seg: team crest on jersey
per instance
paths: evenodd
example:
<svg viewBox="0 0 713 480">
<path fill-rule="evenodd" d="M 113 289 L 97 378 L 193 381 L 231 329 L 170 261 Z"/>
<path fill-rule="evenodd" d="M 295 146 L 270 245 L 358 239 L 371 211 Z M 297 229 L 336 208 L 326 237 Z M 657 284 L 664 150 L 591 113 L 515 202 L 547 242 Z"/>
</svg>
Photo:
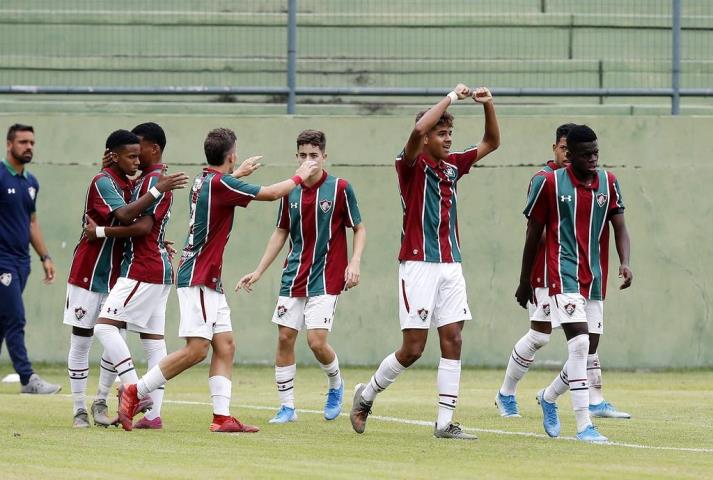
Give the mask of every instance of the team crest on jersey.
<svg viewBox="0 0 713 480">
<path fill-rule="evenodd" d="M 9 286 L 12 281 L 12 274 L 10 273 L 4 273 L 0 275 L 0 283 L 5 286 Z"/>
<path fill-rule="evenodd" d="M 32 200 L 34 200 L 36 196 L 36 190 L 34 187 L 30 186 L 29 188 L 28 186 L 28 192 Z"/>
<path fill-rule="evenodd" d="M 445 171 L 446 176 L 450 179 L 451 179 L 455 178 L 456 174 L 455 170 L 451 167 L 448 167 Z"/>
<path fill-rule="evenodd" d="M 429 311 L 426 309 L 422 309 L 424 308 L 417 310 L 417 313 L 419 317 L 422 321 L 426 321 L 426 320 L 428 317 Z"/>
<path fill-rule="evenodd" d="M 598 203 L 599 207 L 603 207 L 607 201 L 607 195 L 603 193 L 599 193 L 596 197 L 597 205 Z"/>
<path fill-rule="evenodd" d="M 286 313 L 287 312 L 287 308 L 283 305 L 279 305 L 277 308 L 277 316 L 278 318 L 282 318 Z"/>
<path fill-rule="evenodd" d="M 564 308 L 567 314 L 570 316 L 574 313 L 576 308 L 575 304 L 571 303 L 569 303 L 565 305 Z"/>
<path fill-rule="evenodd" d="M 332 201 L 324 199 L 319 202 L 320 209 L 324 212 L 322 213 L 327 213 L 332 207 Z"/>
<path fill-rule="evenodd" d="M 550 305 L 548 304 L 544 305 L 543 306 L 543 311 L 545 315 L 546 316 L 550 316 Z"/>
<path fill-rule="evenodd" d="M 74 314 L 77 320 L 81 320 L 86 315 L 87 311 L 87 310 L 81 307 L 78 307 L 74 309 Z"/>
</svg>

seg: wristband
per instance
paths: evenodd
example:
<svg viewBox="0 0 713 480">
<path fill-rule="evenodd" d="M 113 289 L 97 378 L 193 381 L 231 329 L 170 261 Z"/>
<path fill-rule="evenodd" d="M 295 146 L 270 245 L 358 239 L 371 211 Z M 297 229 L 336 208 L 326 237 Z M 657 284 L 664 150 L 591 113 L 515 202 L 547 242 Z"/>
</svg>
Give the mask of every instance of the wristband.
<svg viewBox="0 0 713 480">
<path fill-rule="evenodd" d="M 458 96 L 455 91 L 452 91 L 447 94 L 447 97 L 451 100 L 451 104 L 457 101 L 458 100 Z"/>
<path fill-rule="evenodd" d="M 42 255 L 39 257 L 41 262 L 45 262 L 47 260 L 52 260 L 52 257 L 48 254 L 44 255 Z"/>
<path fill-rule="evenodd" d="M 299 186 L 300 185 L 303 183 L 303 179 L 298 175 L 294 175 L 291 179 L 295 184 Z"/>
<path fill-rule="evenodd" d="M 105 227 L 101 226 L 97 226 L 95 232 L 97 238 L 106 238 Z"/>
<path fill-rule="evenodd" d="M 155 187 L 157 186 L 154 186 L 150 188 L 148 192 L 149 193 L 156 199 L 158 199 L 161 195 L 162 193 Z"/>
</svg>

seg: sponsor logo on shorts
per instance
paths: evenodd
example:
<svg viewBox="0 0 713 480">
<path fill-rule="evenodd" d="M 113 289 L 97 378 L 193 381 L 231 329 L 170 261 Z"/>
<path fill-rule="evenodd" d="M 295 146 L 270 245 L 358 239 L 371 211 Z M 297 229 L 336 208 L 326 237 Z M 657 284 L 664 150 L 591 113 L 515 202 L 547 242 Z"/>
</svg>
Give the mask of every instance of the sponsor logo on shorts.
<svg viewBox="0 0 713 480">
<path fill-rule="evenodd" d="M 86 316 L 87 310 L 81 307 L 76 307 L 74 310 L 75 319 L 80 320 Z"/>
<path fill-rule="evenodd" d="M 5 286 L 9 286 L 12 281 L 12 274 L 10 273 L 4 273 L 0 275 L 0 283 Z"/>
<path fill-rule="evenodd" d="M 543 309 L 542 307 L 545 316 L 550 316 L 550 305 L 548 304 L 543 305 Z"/>
<path fill-rule="evenodd" d="M 118 309 L 116 308 L 107 307 L 107 313 L 117 315 L 118 313 Z"/>
<path fill-rule="evenodd" d="M 287 308 L 283 305 L 279 305 L 277 308 L 277 316 L 278 318 L 282 318 L 286 313 L 287 312 Z"/>
<path fill-rule="evenodd" d="M 332 205 L 332 201 L 324 199 L 319 202 L 320 209 L 324 212 L 322 213 L 326 213 L 331 209 Z"/>
<path fill-rule="evenodd" d="M 598 203 L 599 207 L 603 207 L 607 201 L 607 195 L 603 193 L 599 193 L 596 197 L 597 205 Z"/>
<path fill-rule="evenodd" d="M 419 317 L 422 321 L 426 321 L 426 320 L 428 317 L 429 311 L 426 309 L 422 309 L 424 308 L 417 310 L 417 313 Z"/>
<path fill-rule="evenodd" d="M 576 305 L 572 303 L 569 303 L 565 305 L 564 308 L 566 312 L 569 316 L 572 316 L 576 309 Z"/>
</svg>

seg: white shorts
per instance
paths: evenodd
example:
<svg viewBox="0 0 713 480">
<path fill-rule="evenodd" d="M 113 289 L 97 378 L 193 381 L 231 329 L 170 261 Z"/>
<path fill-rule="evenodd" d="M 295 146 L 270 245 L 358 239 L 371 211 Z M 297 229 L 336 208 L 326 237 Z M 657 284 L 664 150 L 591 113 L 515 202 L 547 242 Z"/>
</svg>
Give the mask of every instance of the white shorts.
<svg viewBox="0 0 713 480">
<path fill-rule="evenodd" d="M 535 288 L 534 291 L 536 303 L 528 302 L 527 306 L 530 321 L 547 322 L 551 322 L 551 311 L 549 289 L 547 288 Z"/>
<path fill-rule="evenodd" d="M 338 298 L 337 295 L 326 294 L 310 297 L 291 297 L 279 296 L 275 310 L 273 315 L 272 322 L 279 325 L 286 326 L 299 331 L 304 327 L 309 330 L 312 329 L 325 329 L 331 332 Z"/>
<path fill-rule="evenodd" d="M 233 331 L 232 327 L 229 308 L 224 294 L 204 286 L 178 287 L 177 292 L 179 302 L 180 314 L 179 337 L 200 337 L 211 341 L 215 334 Z"/>
<path fill-rule="evenodd" d="M 432 325 L 439 327 L 452 323 L 472 319 L 467 300 L 466 287 L 460 263 L 437 263 L 417 261 L 400 262 L 399 271 L 399 316 L 402 330 L 412 328 L 427 329 Z"/>
<path fill-rule="evenodd" d="M 171 289 L 171 285 L 157 284 L 142 282 L 120 276 L 106 299 L 100 317 L 127 323 L 127 330 L 137 332 L 164 335 L 165 329 L 165 315 L 167 299 Z"/>
<path fill-rule="evenodd" d="M 63 324 L 70 325 L 85 329 L 92 329 L 95 325 L 108 294 L 93 292 L 72 284 L 67 284 L 67 289 Z"/>
<path fill-rule="evenodd" d="M 558 294 L 550 297 L 550 302 L 552 315 L 551 316 L 552 328 L 558 328 L 563 323 L 587 322 L 589 333 L 598 334 L 603 334 L 603 318 L 604 302 L 600 300 L 590 300 L 586 299 L 580 294 Z"/>
</svg>

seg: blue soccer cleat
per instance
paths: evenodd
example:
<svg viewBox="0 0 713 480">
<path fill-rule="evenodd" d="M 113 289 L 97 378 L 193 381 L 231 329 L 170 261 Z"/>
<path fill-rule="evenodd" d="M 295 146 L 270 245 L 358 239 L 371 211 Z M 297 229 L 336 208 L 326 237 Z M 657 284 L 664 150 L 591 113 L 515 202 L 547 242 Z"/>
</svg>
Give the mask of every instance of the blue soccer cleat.
<svg viewBox="0 0 713 480">
<path fill-rule="evenodd" d="M 283 424 L 297 420 L 297 415 L 295 409 L 283 405 L 272 419 L 269 420 L 269 423 L 274 424 Z"/>
<path fill-rule="evenodd" d="M 551 437 L 558 437 L 560 433 L 560 423 L 558 415 L 558 408 L 556 403 L 550 403 L 544 400 L 544 388 L 538 392 L 537 397 L 538 404 L 541 406 L 543 413 L 543 425 L 546 433 Z"/>
<path fill-rule="evenodd" d="M 495 404 L 499 410 L 502 417 L 510 418 L 521 417 L 519 413 L 519 409 L 517 401 L 514 395 L 503 395 L 498 391 L 495 398 Z"/>
<path fill-rule="evenodd" d="M 594 425 L 589 425 L 581 432 L 577 432 L 576 438 L 581 441 L 596 443 L 601 443 L 608 442 L 608 438 L 599 433 L 597 429 Z"/>
<path fill-rule="evenodd" d="M 590 414 L 594 417 L 603 418 L 611 418 L 630 419 L 631 415 L 625 412 L 618 411 L 612 404 L 606 401 L 602 401 L 601 403 L 597 404 L 589 404 L 589 410 Z"/>
<path fill-rule="evenodd" d="M 344 383 L 343 381 L 338 389 L 328 389 L 327 397 L 324 408 L 324 418 L 327 420 L 332 420 L 338 417 L 341 412 L 343 398 L 344 388 Z"/>
</svg>

